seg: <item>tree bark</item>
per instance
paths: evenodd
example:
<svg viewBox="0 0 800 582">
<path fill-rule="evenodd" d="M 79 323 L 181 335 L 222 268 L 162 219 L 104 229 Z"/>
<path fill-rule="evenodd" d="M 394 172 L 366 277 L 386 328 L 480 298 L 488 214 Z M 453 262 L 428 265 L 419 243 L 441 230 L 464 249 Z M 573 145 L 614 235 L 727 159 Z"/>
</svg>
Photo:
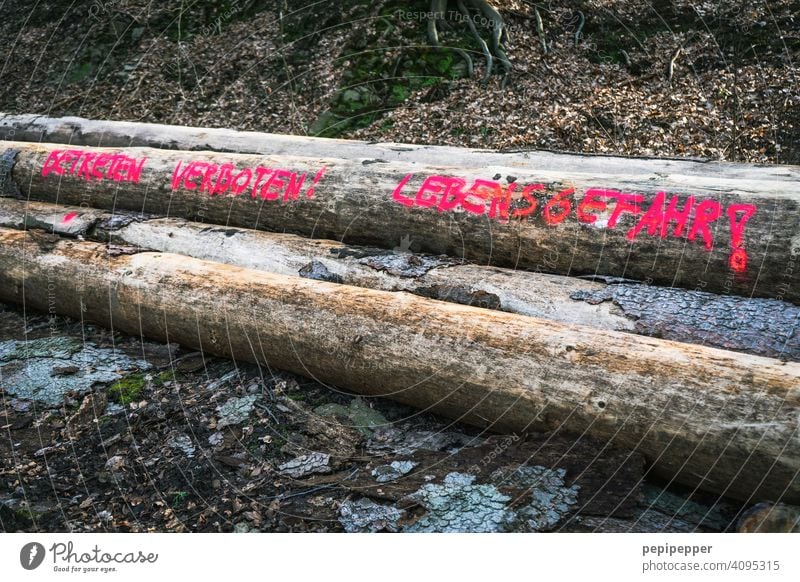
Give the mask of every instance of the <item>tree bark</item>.
<svg viewBox="0 0 800 582">
<path fill-rule="evenodd" d="M 798 196 L 790 181 L 767 182 L 671 176 L 656 182 L 628 174 L 624 166 L 608 164 L 606 176 L 589 178 L 573 173 L 570 180 L 535 169 L 451 167 L 391 162 L 378 159 L 349 159 L 300 156 L 259 156 L 211 152 L 189 153 L 146 148 L 116 149 L 72 149 L 57 145 L 8 142 L 7 159 L 17 157 L 6 183 L 23 197 L 110 209 L 124 209 L 214 223 L 323 238 L 462 257 L 482 263 L 569 275 L 595 274 L 625 277 L 661 284 L 725 293 L 800 301 L 800 270 L 796 265 L 800 247 Z"/>
<path fill-rule="evenodd" d="M 583 279 L 469 264 L 443 256 L 418 255 L 278 233 L 209 225 L 170 218 L 143 218 L 45 203 L 0 199 L 0 227 L 40 229 L 65 236 L 80 237 L 123 247 L 173 253 L 253 269 L 387 291 L 406 291 L 424 297 L 604 329 L 615 330 L 761 355 L 791 361 L 800 361 L 800 307 L 778 300 L 745 298 L 639 284 L 619 283 L 608 285 Z"/>
<path fill-rule="evenodd" d="M 103 245 L 0 228 L 0 300 L 86 319 L 129 333 L 183 344 L 213 354 L 277 367 L 366 394 L 386 397 L 480 426 L 507 431 L 562 431 L 593 436 L 647 456 L 659 474 L 685 484 L 742 499 L 800 501 L 798 416 L 800 412 L 800 364 L 648 338 L 632 342 L 629 335 L 431 300 L 404 293 L 391 293 L 240 268 L 167 253 L 145 253 L 111 256 Z"/>
<path fill-rule="evenodd" d="M 318 138 L 216 128 L 199 128 L 183 126 L 106 120 L 93 120 L 77 117 L 52 118 L 44 115 L 0 113 L 0 140 L 70 144 L 74 146 L 105 147 L 150 147 L 169 150 L 204 151 L 272 155 L 306 155 L 311 157 L 381 160 L 410 164 L 415 163 L 447 166 L 533 168 L 545 172 L 564 174 L 573 170 L 579 175 L 601 177 L 614 167 L 623 167 L 627 174 L 651 181 L 663 179 L 665 175 L 675 177 L 735 180 L 752 180 L 782 185 L 800 181 L 800 166 L 767 166 L 685 158 L 645 158 L 527 150 L 504 152 L 462 147 L 372 142 L 353 140 Z"/>
</svg>

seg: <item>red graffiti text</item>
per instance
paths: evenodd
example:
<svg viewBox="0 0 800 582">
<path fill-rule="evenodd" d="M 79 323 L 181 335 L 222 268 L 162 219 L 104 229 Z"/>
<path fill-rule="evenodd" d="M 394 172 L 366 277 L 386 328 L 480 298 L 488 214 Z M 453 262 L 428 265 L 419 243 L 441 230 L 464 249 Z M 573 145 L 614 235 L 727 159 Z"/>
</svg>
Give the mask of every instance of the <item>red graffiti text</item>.
<svg viewBox="0 0 800 582">
<path fill-rule="evenodd" d="M 753 204 L 731 204 L 726 208 L 717 200 L 686 197 L 659 192 L 649 199 L 642 194 L 599 188 L 589 188 L 580 197 L 574 188 L 564 188 L 549 196 L 545 194 L 547 187 L 541 183 L 522 185 L 513 182 L 504 186 L 496 181 L 477 179 L 470 184 L 458 177 L 428 176 L 415 191 L 407 186 L 414 176 L 410 173 L 400 181 L 393 193 L 393 200 L 407 207 L 435 208 L 439 212 L 464 212 L 506 222 L 512 219 L 533 219 L 538 213 L 547 226 L 558 226 L 572 216 L 580 223 L 606 229 L 616 229 L 624 215 L 636 217 L 636 221 L 625 233 L 628 240 L 633 241 L 640 237 L 679 238 L 701 242 L 708 251 L 714 248 L 714 224 L 720 220 L 728 220 L 731 252 L 729 263 L 731 270 L 741 273 L 746 271 L 748 258 L 745 248 L 744 231 L 746 223 L 757 212 Z"/>
<path fill-rule="evenodd" d="M 61 175 L 70 174 L 89 181 L 96 180 L 108 180 L 116 182 L 129 182 L 138 183 L 147 158 L 135 158 L 120 154 L 112 154 L 100 153 L 78 150 L 51 150 L 42 168 L 42 176 L 46 177 L 51 174 Z"/>
<path fill-rule="evenodd" d="M 307 175 L 284 169 L 274 169 L 261 166 L 238 169 L 232 164 L 219 165 L 207 162 L 195 161 L 187 163 L 179 161 L 174 169 L 172 181 L 172 190 L 184 189 L 204 192 L 210 195 L 221 195 L 240 196 L 248 192 L 253 199 L 272 200 L 281 199 L 285 202 L 298 199 L 305 185 L 305 195 L 308 199 L 313 197 L 315 188 L 325 173 L 326 168 L 320 169 L 311 180 L 307 180 Z"/>
</svg>

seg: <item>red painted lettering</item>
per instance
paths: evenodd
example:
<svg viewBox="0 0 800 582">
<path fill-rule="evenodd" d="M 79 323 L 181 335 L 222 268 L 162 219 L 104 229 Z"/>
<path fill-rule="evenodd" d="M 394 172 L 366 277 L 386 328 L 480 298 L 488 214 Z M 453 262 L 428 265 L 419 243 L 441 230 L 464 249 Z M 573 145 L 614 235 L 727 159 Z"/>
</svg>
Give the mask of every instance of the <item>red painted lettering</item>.
<svg viewBox="0 0 800 582">
<path fill-rule="evenodd" d="M 83 157 L 83 161 L 82 161 L 78 175 L 88 181 L 92 179 L 91 173 L 91 169 L 90 165 L 93 160 L 97 157 L 97 154 L 90 153 L 86 152 Z"/>
<path fill-rule="evenodd" d="M 628 231 L 627 236 L 628 240 L 634 240 L 641 230 L 646 227 L 648 235 L 654 236 L 658 233 L 660 228 L 665 224 L 666 217 L 664 211 L 664 206 L 666 195 L 664 192 L 658 192 L 655 196 L 651 205 L 647 211 L 640 219 L 637 224 Z"/>
<path fill-rule="evenodd" d="M 111 156 L 111 163 L 105 175 L 115 181 L 124 181 L 124 176 L 119 173 L 120 162 L 126 157 L 120 154 L 116 154 Z M 174 180 L 174 174 L 173 177 Z"/>
<path fill-rule="evenodd" d="M 446 187 L 437 207 L 438 212 L 448 211 L 452 210 L 461 204 L 466 194 L 464 190 L 465 186 L 466 186 L 465 181 L 459 178 L 441 178 L 446 181 Z"/>
<path fill-rule="evenodd" d="M 496 218 L 499 213 L 500 220 L 507 221 L 509 217 L 509 209 L 512 195 L 518 186 L 515 182 L 511 182 L 503 193 L 502 188 L 499 195 L 496 194 L 491 200 L 489 215 L 490 218 Z"/>
<path fill-rule="evenodd" d="M 187 168 L 181 169 L 183 163 L 182 161 L 178 161 L 173 171 L 172 181 L 171 185 L 172 191 L 176 191 L 180 186 L 180 184 L 183 180 L 187 172 Z"/>
<path fill-rule="evenodd" d="M 219 172 L 214 189 L 214 194 L 223 194 L 231 189 L 233 181 L 232 174 L 234 167 L 231 163 L 226 163 L 219 167 Z"/>
<path fill-rule="evenodd" d="M 248 188 L 252 178 L 252 172 L 249 168 L 245 168 L 237 174 L 233 181 L 233 187 L 232 185 L 233 194 L 238 196 Z"/>
<path fill-rule="evenodd" d="M 209 163 L 206 168 L 203 177 L 199 190 L 204 191 L 212 195 L 215 193 L 215 186 L 213 183 L 213 179 L 219 169 L 217 165 Z"/>
<path fill-rule="evenodd" d="M 533 184 L 525 187 L 522 192 L 522 196 L 528 204 L 528 208 L 517 208 L 512 213 L 513 218 L 523 218 L 528 216 L 536 210 L 538 204 L 537 200 L 531 193 L 535 191 L 545 191 L 545 184 Z"/>
<path fill-rule="evenodd" d="M 79 150 L 66 150 L 63 155 L 61 160 L 62 164 L 64 164 L 71 160 L 72 162 L 67 172 L 70 174 L 74 174 L 76 165 L 81 158 L 83 154 L 83 152 Z"/>
<path fill-rule="evenodd" d="M 306 193 L 306 197 L 310 199 L 313 197 L 315 189 L 318 184 L 326 172 L 328 167 L 323 167 L 318 171 L 313 180 L 313 184 Z"/>
<path fill-rule="evenodd" d="M 708 226 L 712 222 L 718 219 L 722 212 L 720 203 L 714 200 L 703 200 L 696 206 L 694 217 L 694 221 L 688 235 L 690 241 L 695 241 L 698 232 L 702 234 L 705 246 L 710 251 L 713 247 L 713 236 Z"/>
<path fill-rule="evenodd" d="M 268 176 L 272 173 L 272 169 L 266 168 L 262 166 L 258 166 L 256 169 L 256 176 L 251 193 L 251 197 L 255 199 L 259 195 L 258 191 L 264 178 Z"/>
<path fill-rule="evenodd" d="M 616 204 L 608 221 L 607 227 L 611 229 L 615 228 L 621 214 L 625 212 L 636 214 L 642 213 L 639 205 L 643 202 L 644 196 L 635 194 L 631 194 L 612 191 L 604 191 L 608 197 L 616 198 Z"/>
<path fill-rule="evenodd" d="M 41 173 L 44 178 L 54 171 L 58 175 L 63 175 L 64 169 L 59 164 L 61 157 L 61 150 L 52 150 L 49 154 L 43 165 Z"/>
<path fill-rule="evenodd" d="M 414 200 L 400 195 L 403 189 L 413 176 L 413 174 L 408 174 L 401 180 L 395 189 L 393 193 L 393 199 L 401 204 L 408 207 L 412 207 L 414 204 Z"/>
<path fill-rule="evenodd" d="M 127 180 L 127 172 L 129 171 L 130 163 L 130 158 L 124 155 L 120 155 L 115 166 L 115 170 L 113 176 L 113 180 L 119 182 Z"/>
<path fill-rule="evenodd" d="M 279 169 L 275 171 L 267 182 L 266 182 L 261 191 L 261 198 L 264 200 L 276 200 L 281 196 L 281 191 L 284 186 L 284 182 L 280 179 L 288 173 L 284 170 Z"/>
<path fill-rule="evenodd" d="M 188 190 L 195 190 L 198 185 L 190 180 L 194 178 L 201 177 L 203 174 L 203 170 L 208 164 L 204 162 L 190 162 L 183 179 L 183 187 Z"/>
<path fill-rule="evenodd" d="M 297 172 L 291 172 L 289 176 L 289 181 L 285 188 L 284 197 L 284 202 L 291 200 L 297 200 L 302 186 L 307 175 L 304 173 L 298 177 Z"/>
<path fill-rule="evenodd" d="M 95 179 L 102 180 L 105 176 L 99 169 L 108 164 L 111 160 L 111 156 L 107 154 L 100 154 L 95 160 L 91 170 L 91 174 Z"/>
<path fill-rule="evenodd" d="M 681 237 L 687 223 L 696 199 L 692 196 L 687 197 L 686 201 L 682 210 L 677 210 L 679 200 L 679 196 L 673 196 L 668 204 L 660 230 L 660 236 L 662 239 L 666 237 L 670 222 L 675 222 L 675 227 L 673 230 L 673 237 Z"/>
<path fill-rule="evenodd" d="M 136 159 L 130 158 L 131 164 L 128 174 L 128 180 L 137 183 L 140 181 L 141 173 L 147 159 L 148 158 L 143 158 L 137 162 Z"/>
<path fill-rule="evenodd" d="M 418 206 L 429 207 L 436 205 L 438 201 L 437 196 L 445 190 L 447 185 L 447 178 L 440 176 L 428 176 L 416 193 L 415 201 Z M 430 196 L 425 196 L 426 193 L 430 193 Z"/>
<path fill-rule="evenodd" d="M 587 211 L 595 211 L 602 212 L 606 210 L 608 204 L 603 200 L 598 198 L 598 191 L 595 189 L 588 189 L 577 208 L 577 217 L 580 222 L 591 224 L 597 221 L 597 215 L 588 213 Z"/>
<path fill-rule="evenodd" d="M 564 221 L 571 211 L 572 203 L 568 197 L 574 194 L 574 189 L 570 188 L 558 192 L 552 199 L 548 201 L 543 210 L 543 215 L 547 224 L 552 225 L 557 225 Z"/>
<path fill-rule="evenodd" d="M 497 196 L 503 196 L 502 188 L 499 183 L 481 179 L 476 179 L 470 189 L 468 190 L 461 203 L 463 209 L 473 214 L 480 215 L 486 211 L 485 202 Z M 469 202 L 468 199 L 471 195 L 479 200 L 479 202 Z"/>
<path fill-rule="evenodd" d="M 729 259 L 729 266 L 733 271 L 741 273 L 747 270 L 748 256 L 745 249 L 744 240 L 744 229 L 747 221 L 756 213 L 756 209 L 755 205 L 749 204 L 732 204 L 727 209 L 727 215 L 730 221 L 731 243 L 733 250 Z M 740 213 L 742 218 L 737 218 Z"/>
</svg>

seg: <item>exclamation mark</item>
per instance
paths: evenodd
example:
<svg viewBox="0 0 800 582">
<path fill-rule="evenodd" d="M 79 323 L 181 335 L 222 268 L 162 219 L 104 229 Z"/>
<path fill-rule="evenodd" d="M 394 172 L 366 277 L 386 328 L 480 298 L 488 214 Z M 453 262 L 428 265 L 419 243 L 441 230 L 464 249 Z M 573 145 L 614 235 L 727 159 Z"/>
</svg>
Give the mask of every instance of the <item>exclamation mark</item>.
<svg viewBox="0 0 800 582">
<path fill-rule="evenodd" d="M 314 178 L 311 186 L 306 193 L 307 198 L 313 198 L 315 188 L 319 182 L 326 172 L 327 168 L 323 166 L 317 173 Z"/>
<path fill-rule="evenodd" d="M 727 212 L 730 222 L 731 241 L 732 251 L 729 260 L 729 266 L 735 272 L 741 273 L 745 272 L 747 268 L 748 256 L 744 247 L 744 239 L 743 234 L 746 223 L 756 212 L 756 207 L 751 204 L 733 204 L 728 207 Z M 741 213 L 741 218 L 736 217 L 738 213 Z"/>
</svg>

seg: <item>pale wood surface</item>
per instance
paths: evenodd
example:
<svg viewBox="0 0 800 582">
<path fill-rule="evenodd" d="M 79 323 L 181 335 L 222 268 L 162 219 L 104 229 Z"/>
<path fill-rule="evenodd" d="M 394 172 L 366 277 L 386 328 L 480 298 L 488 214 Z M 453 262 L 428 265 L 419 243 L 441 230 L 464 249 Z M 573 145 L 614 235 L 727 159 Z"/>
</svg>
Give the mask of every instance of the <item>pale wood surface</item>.
<svg viewBox="0 0 800 582">
<path fill-rule="evenodd" d="M 800 416 L 800 364 L 645 337 L 632 341 L 630 334 L 596 329 L 426 299 L 403 292 L 391 293 L 240 268 L 168 253 L 109 254 L 104 245 L 0 228 L 0 300 L 46 311 L 50 309 L 138 335 L 177 342 L 213 354 L 251 361 L 288 370 L 363 393 L 388 397 L 477 425 L 505 431 L 565 431 L 602 438 L 612 445 L 642 452 L 660 474 L 678 482 L 743 499 L 800 500 L 798 420 Z"/>
<path fill-rule="evenodd" d="M 579 157 L 559 170 L 555 161 L 538 165 L 529 160 L 507 165 L 476 165 L 481 156 L 497 157 L 502 154 L 468 153 L 459 158 L 454 147 L 428 162 L 364 157 L 326 157 L 317 155 L 318 140 L 294 137 L 299 155 L 260 155 L 211 152 L 185 152 L 148 148 L 129 148 L 126 155 L 148 159 L 139 183 L 87 180 L 73 174 L 42 176 L 42 168 L 49 153 L 65 146 L 6 141 L 5 146 L 19 151 L 13 173 L 23 197 L 110 209 L 119 208 L 224 225 L 294 233 L 309 237 L 451 255 L 486 264 L 567 275 L 612 275 L 664 285 L 743 295 L 800 301 L 800 223 L 800 185 L 795 168 L 758 168 L 716 165 L 700 172 L 696 163 L 604 158 L 582 164 Z M 572 216 L 554 227 L 537 214 L 504 222 L 458 209 L 440 213 L 434 208 L 408 207 L 392 199 L 399 182 L 411 173 L 417 182 L 430 175 L 458 176 L 470 184 L 475 180 L 496 178 L 501 182 L 510 178 L 519 184 L 546 183 L 538 206 L 539 211 L 560 189 L 573 188 L 578 192 L 600 187 L 643 196 L 643 209 L 661 192 L 720 203 L 722 217 L 708 228 L 714 243 L 707 249 L 700 234 L 692 242 L 683 237 L 640 234 L 631 242 L 625 234 L 638 223 L 639 216 L 621 214 L 617 228 L 606 227 L 612 208 L 601 211 L 595 224 L 582 223 Z M 201 160 L 218 165 L 232 163 L 238 168 L 263 166 L 288 169 L 313 176 L 323 167 L 327 170 L 311 198 L 303 195 L 289 202 L 254 199 L 249 196 L 211 195 L 179 185 L 173 192 L 171 185 L 177 163 Z M 750 204 L 757 210 L 745 224 L 741 243 L 749 259 L 740 273 L 730 267 L 736 243 L 724 210 L 735 204 Z M 638 172 L 640 165 L 677 164 L 675 173 Z M 415 187 L 401 193 L 407 198 L 414 196 Z M 571 200 L 573 214 L 582 194 Z M 372 146 L 362 145 L 365 156 Z M 120 151 L 95 149 L 94 153 Z M 514 203 L 521 203 L 518 191 Z"/>
</svg>

